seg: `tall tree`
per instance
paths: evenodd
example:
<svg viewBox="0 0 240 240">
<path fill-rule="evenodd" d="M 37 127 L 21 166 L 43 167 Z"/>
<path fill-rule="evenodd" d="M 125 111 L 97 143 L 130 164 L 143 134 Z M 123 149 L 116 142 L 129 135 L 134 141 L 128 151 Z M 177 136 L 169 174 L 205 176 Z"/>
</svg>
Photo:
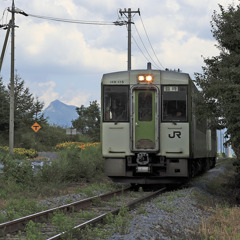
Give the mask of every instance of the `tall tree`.
<svg viewBox="0 0 240 240">
<path fill-rule="evenodd" d="M 35 99 L 33 107 L 33 112 L 35 115 L 35 121 L 47 123 L 47 121 L 42 112 L 43 111 L 44 103 L 39 101 L 38 97 L 36 97 L 36 101 Z"/>
<path fill-rule="evenodd" d="M 6 88 L 3 84 L 2 78 L 0 78 L 0 131 L 1 133 L 6 132 L 8 131 L 9 125 L 9 100 L 8 93 Z"/>
<path fill-rule="evenodd" d="M 18 129 L 26 126 L 30 127 L 32 123 L 36 120 L 36 116 L 43 121 L 45 121 L 45 120 L 42 114 L 41 114 L 44 104 L 39 101 L 38 98 L 35 101 L 33 94 L 30 93 L 29 88 L 25 87 L 25 83 L 23 79 L 18 75 L 16 75 L 14 81 L 15 81 L 14 86 L 14 94 L 15 98 L 14 105 L 15 110 L 14 111 L 15 125 L 15 129 Z"/>
<path fill-rule="evenodd" d="M 96 100 L 92 102 L 90 102 L 90 107 L 84 107 L 84 105 L 80 105 L 82 106 L 78 108 L 76 108 L 76 110 L 78 114 L 79 115 L 77 119 L 72 121 L 72 124 L 74 128 L 78 128 L 77 129 L 81 134 L 90 136 L 94 141 L 99 141 L 100 139 L 100 111 L 99 106 Z"/>
<path fill-rule="evenodd" d="M 220 13 L 214 11 L 211 23 L 213 36 L 217 41 L 217 46 L 219 50 L 219 55 L 209 58 L 204 59 L 205 64 L 202 74 L 196 73 L 196 84 L 202 89 L 201 93 L 207 105 L 203 114 L 208 117 L 213 115 L 217 118 L 217 122 L 214 123 L 216 128 L 220 129 L 226 127 L 227 129 L 226 134 L 229 138 L 229 142 L 232 146 L 238 158 L 240 158 L 240 6 L 229 5 L 226 10 L 220 4 Z"/>
</svg>

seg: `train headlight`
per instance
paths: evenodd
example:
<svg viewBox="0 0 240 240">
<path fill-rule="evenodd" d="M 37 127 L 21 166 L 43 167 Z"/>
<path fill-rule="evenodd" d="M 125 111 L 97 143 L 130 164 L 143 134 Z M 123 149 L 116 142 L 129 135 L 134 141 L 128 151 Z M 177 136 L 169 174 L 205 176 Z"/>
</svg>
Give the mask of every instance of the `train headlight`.
<svg viewBox="0 0 240 240">
<path fill-rule="evenodd" d="M 151 75 L 138 75 L 138 82 L 149 82 L 147 83 L 153 82 L 153 76 Z"/>
</svg>

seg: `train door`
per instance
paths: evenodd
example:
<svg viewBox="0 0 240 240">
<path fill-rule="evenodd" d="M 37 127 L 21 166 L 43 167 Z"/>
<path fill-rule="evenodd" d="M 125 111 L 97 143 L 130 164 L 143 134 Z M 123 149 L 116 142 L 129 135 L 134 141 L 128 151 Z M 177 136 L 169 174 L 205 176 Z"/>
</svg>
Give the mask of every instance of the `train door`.
<svg viewBox="0 0 240 240">
<path fill-rule="evenodd" d="M 133 128 L 133 151 L 157 151 L 159 148 L 159 141 L 158 143 L 159 135 L 158 110 L 158 94 L 156 89 L 135 89 L 133 92 L 134 103 L 133 106 L 133 122 L 132 120 Z"/>
</svg>

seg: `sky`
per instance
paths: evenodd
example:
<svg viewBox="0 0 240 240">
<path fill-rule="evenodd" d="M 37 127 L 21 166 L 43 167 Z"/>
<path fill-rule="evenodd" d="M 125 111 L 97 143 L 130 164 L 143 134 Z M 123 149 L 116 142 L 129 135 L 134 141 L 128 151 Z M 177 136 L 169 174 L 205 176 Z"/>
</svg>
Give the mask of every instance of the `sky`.
<svg viewBox="0 0 240 240">
<path fill-rule="evenodd" d="M 96 100 L 100 103 L 100 89 L 102 74 L 110 72 L 123 71 L 127 70 L 127 37 L 128 33 L 127 26 L 80 24 L 52 21 L 24 15 L 16 14 L 15 43 L 15 71 L 25 82 L 25 87 L 29 88 L 31 93 L 45 104 L 45 108 L 53 101 L 57 99 L 67 104 L 77 106 L 88 106 L 90 101 Z M 189 74 L 193 79 L 195 71 L 201 73 L 204 65 L 204 58 L 219 55 L 215 40 L 212 35 L 210 22 L 214 11 L 220 12 L 218 3 L 226 8 L 230 4 L 239 5 L 239 0 L 129 0 L 19 0 L 15 0 L 15 7 L 21 9 L 27 14 L 74 20 L 110 22 L 126 20 L 125 16 L 119 14 L 120 9 L 129 8 L 133 11 L 140 10 L 140 14 L 133 15 L 132 23 L 132 69 L 145 69 L 148 62 L 152 62 L 152 69 L 179 69 Z M 10 80 L 10 63 L 11 45 L 9 41 L 0 75 L 3 79 L 4 83 L 8 84 Z M 12 0 L 0 0 L 0 24 L 7 24 L 12 16 L 6 9 L 12 6 Z M 0 28 L 0 45 L 2 49 L 6 31 Z"/>
</svg>

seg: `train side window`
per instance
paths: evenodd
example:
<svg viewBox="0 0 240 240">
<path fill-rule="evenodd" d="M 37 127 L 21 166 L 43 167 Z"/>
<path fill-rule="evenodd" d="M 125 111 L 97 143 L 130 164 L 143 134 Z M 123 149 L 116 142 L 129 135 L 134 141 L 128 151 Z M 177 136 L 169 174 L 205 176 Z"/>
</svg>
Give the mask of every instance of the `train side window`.
<svg viewBox="0 0 240 240">
<path fill-rule="evenodd" d="M 103 87 L 104 102 L 103 111 L 103 119 L 104 121 L 115 122 L 124 122 L 129 121 L 129 92 L 129 87 L 127 86 L 109 86 L 109 85 Z"/>
<path fill-rule="evenodd" d="M 187 121 L 187 86 L 182 86 L 178 85 L 178 86 L 174 85 L 171 86 L 163 86 L 162 89 L 162 121 Z"/>
</svg>

